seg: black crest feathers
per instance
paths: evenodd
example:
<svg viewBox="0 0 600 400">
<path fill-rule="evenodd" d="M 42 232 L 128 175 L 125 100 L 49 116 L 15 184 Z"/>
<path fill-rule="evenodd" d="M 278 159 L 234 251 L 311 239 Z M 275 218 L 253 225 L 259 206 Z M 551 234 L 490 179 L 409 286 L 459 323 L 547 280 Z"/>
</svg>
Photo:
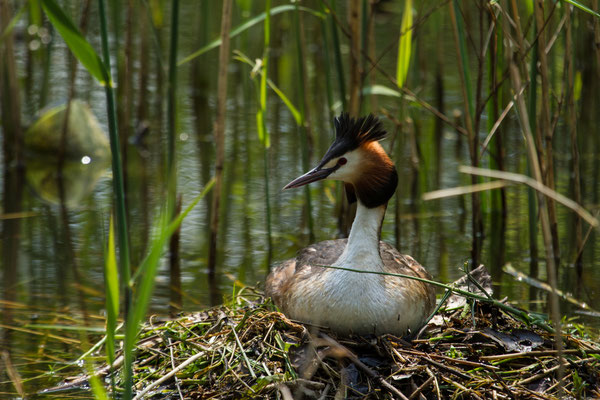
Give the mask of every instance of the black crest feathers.
<svg viewBox="0 0 600 400">
<path fill-rule="evenodd" d="M 334 119 L 335 133 L 336 138 L 317 167 L 320 168 L 332 159 L 341 156 L 345 153 L 356 149 L 363 144 L 374 141 L 378 141 L 384 138 L 387 134 L 378 118 L 371 114 L 367 116 L 356 119 L 350 117 L 348 113 L 342 112 L 339 116 Z"/>
<path fill-rule="evenodd" d="M 358 147 L 362 144 L 373 141 L 378 141 L 384 138 L 387 134 L 378 118 L 371 114 L 367 116 L 356 119 L 350 117 L 348 113 L 342 112 L 339 116 L 335 118 L 334 122 L 336 133 L 336 142 L 342 142 L 346 146 L 348 150 L 352 150 Z"/>
</svg>

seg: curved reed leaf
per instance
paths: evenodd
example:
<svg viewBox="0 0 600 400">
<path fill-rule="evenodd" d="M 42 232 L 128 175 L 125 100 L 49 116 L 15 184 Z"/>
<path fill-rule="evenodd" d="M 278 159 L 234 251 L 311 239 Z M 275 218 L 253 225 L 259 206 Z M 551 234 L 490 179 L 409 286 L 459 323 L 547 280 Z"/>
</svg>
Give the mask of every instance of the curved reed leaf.
<svg viewBox="0 0 600 400">
<path fill-rule="evenodd" d="M 400 30 L 401 34 L 399 43 L 396 75 L 397 85 L 401 88 L 404 84 L 407 76 L 410 63 L 412 40 L 413 11 L 412 0 L 406 0 Z"/>
<path fill-rule="evenodd" d="M 80 32 L 79 30 L 58 4 L 53 0 L 42 0 L 42 6 L 51 23 L 59 33 L 73 54 L 96 80 L 97 79 L 104 86 L 108 80 L 108 72 L 99 55 Z"/>
<path fill-rule="evenodd" d="M 376 85 L 364 86 L 361 93 L 364 95 L 375 95 L 402 98 L 409 101 L 414 102 L 414 106 L 421 107 L 417 100 L 414 96 L 402 93 L 398 91 L 388 87 L 382 85 L 374 84 Z"/>
<path fill-rule="evenodd" d="M 263 115 L 266 113 L 267 95 L 267 85 L 268 65 L 270 38 L 270 20 L 271 16 L 270 11 L 271 0 L 267 0 L 266 3 L 264 31 L 264 46 L 261 69 L 262 69 L 259 90 L 259 99 L 260 107 L 256 115 L 258 134 L 261 142 L 267 150 L 270 146 L 270 138 Z"/>
<path fill-rule="evenodd" d="M 15 15 L 6 26 L 0 35 L 0 43 L 2 43 L 7 35 L 11 32 L 23 14 L 26 8 L 26 4 L 24 4 L 20 8 Z"/>
<path fill-rule="evenodd" d="M 266 12 L 264 12 L 250 19 L 231 30 L 230 35 L 230 39 L 240 34 L 253 26 L 258 24 L 266 19 Z M 220 46 L 221 44 L 221 38 L 219 38 L 214 40 L 198 50 L 183 59 L 179 61 L 177 65 L 180 66 L 209 51 Z M 295 10 L 295 5 L 282 5 L 271 9 L 269 15 L 272 16 L 285 12 Z M 325 18 L 325 14 L 306 7 L 297 7 L 302 11 L 310 13 L 319 18 Z"/>
<path fill-rule="evenodd" d="M 288 108 L 294 119 L 297 125 L 300 125 L 302 121 L 300 113 L 288 97 L 269 79 L 266 80 L 267 84 L 280 98 Z M 263 73 L 261 68 L 257 68 L 256 63 L 254 62 L 247 56 L 239 50 L 234 51 L 235 56 L 234 59 L 245 63 L 252 67 L 253 71 L 257 70 L 261 74 Z"/>
<path fill-rule="evenodd" d="M 572 5 L 596 17 L 600 18 L 600 14 L 594 11 L 586 6 L 582 4 L 577 1 L 573 0 L 563 0 L 563 1 Z"/>
</svg>

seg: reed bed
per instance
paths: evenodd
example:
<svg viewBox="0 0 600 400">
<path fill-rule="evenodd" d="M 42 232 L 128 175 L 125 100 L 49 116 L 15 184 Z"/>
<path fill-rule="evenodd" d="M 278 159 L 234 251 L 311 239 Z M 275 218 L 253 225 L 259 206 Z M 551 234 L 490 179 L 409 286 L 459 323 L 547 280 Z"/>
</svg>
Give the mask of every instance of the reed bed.
<svg viewBox="0 0 600 400">
<path fill-rule="evenodd" d="M 168 321 L 151 320 L 142 330 L 137 346 L 137 358 L 134 364 L 134 398 L 152 398 L 179 397 L 197 399 L 220 398 L 367 398 L 436 399 L 463 396 L 470 398 L 557 398 L 559 365 L 554 335 L 545 330 L 525 325 L 518 317 L 492 304 L 453 296 L 423 330 L 410 341 L 390 335 L 340 338 L 325 329 L 302 325 L 285 317 L 257 290 L 245 287 L 228 304 Z M 567 325 L 562 333 L 564 362 L 563 395 L 581 398 L 600 396 L 600 348 L 587 331 L 576 325 Z M 119 382 L 119 357 L 115 363 L 114 376 L 108 376 L 107 366 L 99 374 Z M 78 386 L 87 378 L 83 377 L 69 384 Z M 471 283 L 464 286 L 476 291 Z"/>
</svg>

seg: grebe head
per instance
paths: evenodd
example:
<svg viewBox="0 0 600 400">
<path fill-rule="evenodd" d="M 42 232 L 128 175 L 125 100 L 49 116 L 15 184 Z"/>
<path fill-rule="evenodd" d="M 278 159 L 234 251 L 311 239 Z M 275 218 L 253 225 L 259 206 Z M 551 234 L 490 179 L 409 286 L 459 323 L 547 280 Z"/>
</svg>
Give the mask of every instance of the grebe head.
<svg viewBox="0 0 600 400">
<path fill-rule="evenodd" d="M 357 199 L 368 208 L 373 208 L 386 204 L 394 193 L 398 182 L 397 172 L 392 162 L 378 141 L 384 138 L 387 134 L 378 118 L 372 115 L 356 119 L 352 118 L 346 113 L 342 113 L 334 121 L 336 138 L 316 167 L 286 185 L 284 189 L 295 188 L 326 178 L 344 181 L 349 201 Z"/>
</svg>

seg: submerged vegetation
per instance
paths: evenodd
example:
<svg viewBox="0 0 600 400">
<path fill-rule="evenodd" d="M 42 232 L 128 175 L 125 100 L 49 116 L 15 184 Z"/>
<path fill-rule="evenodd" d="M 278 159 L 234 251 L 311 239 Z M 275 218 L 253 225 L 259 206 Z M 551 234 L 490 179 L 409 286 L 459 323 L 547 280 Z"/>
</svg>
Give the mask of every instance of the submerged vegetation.
<svg viewBox="0 0 600 400">
<path fill-rule="evenodd" d="M 585 326 L 573 324 L 575 312 L 597 326 L 599 313 L 587 306 L 600 300 L 597 250 L 600 156 L 597 109 L 600 105 L 600 19 L 598 0 L 397 1 L 355 0 L 258 1 L 116 1 L 0 0 L 0 119 L 3 143 L 2 274 L 3 279 L 0 395 L 25 396 L 60 376 L 49 371 L 30 370 L 21 353 L 12 351 L 15 331 L 81 347 L 64 358 L 77 358 L 82 351 L 89 372 L 104 363 L 103 380 L 91 379 L 93 396 L 105 399 L 107 390 L 126 399 L 145 396 L 143 390 L 158 396 L 217 397 L 261 396 L 444 398 L 462 395 L 475 398 L 599 396 L 598 341 Z M 496 294 L 511 295 L 510 301 L 486 301 L 483 294 L 464 307 L 445 305 L 424 333 L 408 342 L 394 337 L 340 339 L 288 320 L 257 292 L 236 294 L 230 304 L 157 324 L 155 318 L 145 325 L 147 310 L 171 314 L 221 303 L 226 279 L 253 284 L 262 279 L 273 261 L 283 259 L 311 241 L 346 235 L 353 217 L 342 186 L 328 182 L 297 195 L 277 192 L 300 168 L 305 172 L 327 144 L 332 114 L 382 114 L 391 139 L 383 143 L 398 165 L 401 186 L 391 207 L 395 218 L 384 225 L 382 236 L 426 265 L 438 281 L 451 281 L 457 274 L 449 267 L 469 258 L 470 265 L 489 264 Z M 82 333 L 77 339 L 42 332 L 68 329 L 52 322 L 36 329 L 14 311 L 22 305 L 40 306 L 29 287 L 51 283 L 37 294 L 63 315 L 75 309 L 82 317 L 71 321 Z M 112 168 L 104 186 L 90 195 L 105 167 L 96 151 L 82 146 L 73 121 L 96 121 L 82 102 L 86 101 L 109 134 Z M 531 285 L 528 294 L 514 288 L 503 271 Z M 103 339 L 87 353 L 95 329 L 102 331 Z M 92 326 L 95 313 L 105 310 L 100 327 Z M 60 110 L 60 118 L 44 125 L 49 112 Z M 530 303 L 527 312 L 507 304 Z M 107 362 L 91 358 L 102 348 Z M 26 177 L 33 193 L 24 190 Z"/>
</svg>

